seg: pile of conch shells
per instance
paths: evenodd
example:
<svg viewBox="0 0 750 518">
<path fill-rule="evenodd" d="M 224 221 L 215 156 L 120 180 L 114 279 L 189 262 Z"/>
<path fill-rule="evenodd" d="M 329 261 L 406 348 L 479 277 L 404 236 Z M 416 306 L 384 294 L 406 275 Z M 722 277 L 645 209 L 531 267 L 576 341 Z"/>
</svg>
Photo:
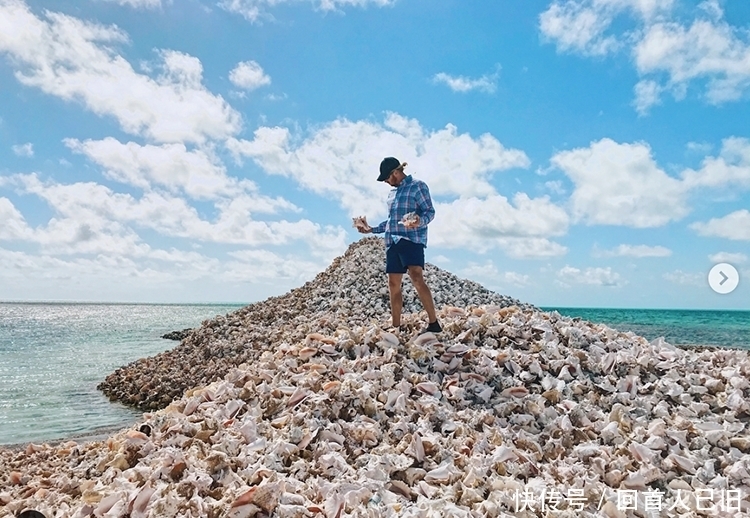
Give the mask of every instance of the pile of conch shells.
<svg viewBox="0 0 750 518">
<path fill-rule="evenodd" d="M 207 364 L 226 342 L 240 341 L 247 351 L 241 364 L 228 368 L 221 379 L 190 389 L 162 410 L 144 414 L 144 421 L 101 442 L 27 446 L 23 451 L 0 451 L 0 518 L 32 508 L 50 517 L 348 517 L 551 517 L 750 516 L 750 403 L 750 359 L 746 350 L 677 349 L 660 339 L 651 342 L 633 334 L 524 306 L 489 303 L 439 306 L 444 332 L 419 334 L 424 318 L 417 313 L 405 315 L 406 331 L 386 332 L 387 319 L 345 318 L 346 310 L 336 311 L 338 298 L 330 296 L 328 312 L 285 312 L 290 325 L 248 339 L 230 316 L 205 324 L 185 340 L 197 348 L 204 343 Z M 354 245 L 338 263 L 353 261 L 378 243 L 370 238 Z M 262 304 L 267 304 L 267 322 L 281 321 L 270 299 L 243 315 L 259 315 Z"/>
<path fill-rule="evenodd" d="M 348 327 L 382 323 L 391 314 L 385 271 L 385 256 L 383 239 L 368 236 L 352 245 L 343 256 L 336 258 L 328 268 L 306 284 L 284 295 L 250 305 L 234 313 L 205 322 L 174 349 L 154 357 L 141 359 L 113 373 L 98 387 L 111 398 L 148 411 L 163 408 L 187 389 L 212 382 L 224 376 L 231 367 L 250 361 L 256 349 L 272 349 L 281 340 L 315 331 L 322 323 L 336 327 Z M 491 304 L 503 307 L 514 305 L 528 307 L 511 298 L 490 291 L 475 282 L 461 279 L 428 263 L 425 268 L 425 278 L 431 288 L 436 307 Z M 406 275 L 403 284 L 404 312 L 417 314 L 423 307 Z"/>
</svg>

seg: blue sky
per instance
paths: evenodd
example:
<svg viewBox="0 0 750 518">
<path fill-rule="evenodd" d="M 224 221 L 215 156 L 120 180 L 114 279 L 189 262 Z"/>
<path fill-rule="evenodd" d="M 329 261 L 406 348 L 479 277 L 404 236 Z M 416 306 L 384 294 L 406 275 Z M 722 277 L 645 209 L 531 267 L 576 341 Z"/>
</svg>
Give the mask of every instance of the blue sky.
<svg viewBox="0 0 750 518">
<path fill-rule="evenodd" d="M 438 212 L 429 230 L 427 261 L 495 290 L 541 306 L 750 309 L 750 25 L 748 2 L 653 0 L 564 0 L 541 2 L 386 0 L 27 0 L 0 0 L 0 300 L 66 300 L 162 302 L 249 302 L 280 294 L 309 280 L 360 236 L 351 226 L 351 217 L 365 215 L 371 224 L 382 221 L 389 187 L 376 181 L 380 159 L 392 155 L 409 164 L 405 171 L 428 183 Z M 706 274 L 718 262 L 730 262 L 740 271 L 740 286 L 728 296 L 713 293 Z"/>
</svg>

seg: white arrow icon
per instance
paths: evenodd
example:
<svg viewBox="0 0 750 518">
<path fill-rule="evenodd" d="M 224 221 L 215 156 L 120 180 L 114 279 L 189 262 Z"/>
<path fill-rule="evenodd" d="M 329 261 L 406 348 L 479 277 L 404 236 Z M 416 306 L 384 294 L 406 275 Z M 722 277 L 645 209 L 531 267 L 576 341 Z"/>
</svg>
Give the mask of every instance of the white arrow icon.
<svg viewBox="0 0 750 518">
<path fill-rule="evenodd" d="M 735 290 L 739 283 L 739 273 L 731 264 L 725 263 L 718 263 L 710 271 L 708 275 L 708 281 L 710 286 L 716 293 L 723 294 L 728 294 Z"/>
</svg>

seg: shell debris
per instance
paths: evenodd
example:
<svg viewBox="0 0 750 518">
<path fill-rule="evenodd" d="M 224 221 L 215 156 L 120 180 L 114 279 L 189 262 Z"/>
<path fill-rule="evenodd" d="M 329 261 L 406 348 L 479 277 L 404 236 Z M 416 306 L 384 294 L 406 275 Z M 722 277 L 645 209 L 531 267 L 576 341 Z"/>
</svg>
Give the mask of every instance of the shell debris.
<svg viewBox="0 0 750 518">
<path fill-rule="evenodd" d="M 738 491 L 741 510 L 715 516 L 747 516 L 750 496 L 750 356 L 743 349 L 679 349 L 660 339 L 650 342 L 634 334 L 540 310 L 486 290 L 433 267 L 427 268 L 444 331 L 435 337 L 417 334 L 425 318 L 407 297 L 400 335 L 389 337 L 382 240 L 367 237 L 354 244 L 324 272 L 301 288 L 204 323 L 172 351 L 121 368 L 105 382 L 109 392 L 128 404 L 157 409 L 143 415 L 150 433 L 124 429 L 103 441 L 0 449 L 0 518 L 33 509 L 50 518 L 105 516 L 182 517 L 333 517 L 550 516 L 538 506 L 517 513 L 516 493 L 584 490 L 583 506 L 574 510 L 561 503 L 562 516 L 632 516 L 617 509 L 617 490 L 660 491 L 665 510 L 696 490 Z M 136 393 L 139 378 L 153 378 L 154 394 Z M 689 506 L 680 516 L 700 516 Z"/>
</svg>

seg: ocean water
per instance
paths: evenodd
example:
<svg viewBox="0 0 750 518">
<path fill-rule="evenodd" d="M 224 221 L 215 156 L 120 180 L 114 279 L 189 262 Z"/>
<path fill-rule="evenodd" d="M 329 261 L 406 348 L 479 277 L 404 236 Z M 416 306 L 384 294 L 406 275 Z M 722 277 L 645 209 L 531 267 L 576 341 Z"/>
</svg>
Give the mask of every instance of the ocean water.
<svg viewBox="0 0 750 518">
<path fill-rule="evenodd" d="M 95 433 L 99 431 L 129 426 L 141 417 L 141 412 L 110 401 L 95 387 L 112 371 L 139 358 L 154 355 L 176 346 L 178 342 L 159 338 L 165 333 L 190 327 L 198 327 L 202 321 L 237 310 L 242 305 L 172 305 L 0 303 L 0 445 L 50 441 Z M 545 308 L 569 316 L 607 324 L 622 331 L 632 331 L 649 339 L 663 336 L 673 344 L 722 346 L 750 348 L 750 311 L 702 311 Z"/>
<path fill-rule="evenodd" d="M 154 355 L 176 346 L 178 342 L 159 338 L 167 332 L 200 326 L 201 321 L 239 309 L 241 305 L 196 305 L 0 303 L 0 444 L 40 442 L 94 433 L 98 430 L 127 426 L 141 417 L 143 413 L 112 402 L 95 387 L 112 371 L 142 357 Z"/>
<path fill-rule="evenodd" d="M 631 331 L 650 340 L 662 337 L 668 342 L 674 345 L 695 345 L 728 347 L 750 349 L 750 311 L 722 310 L 607 309 L 591 308 L 542 308 L 547 311 L 556 311 L 562 315 L 605 324 L 621 331 Z"/>
</svg>

